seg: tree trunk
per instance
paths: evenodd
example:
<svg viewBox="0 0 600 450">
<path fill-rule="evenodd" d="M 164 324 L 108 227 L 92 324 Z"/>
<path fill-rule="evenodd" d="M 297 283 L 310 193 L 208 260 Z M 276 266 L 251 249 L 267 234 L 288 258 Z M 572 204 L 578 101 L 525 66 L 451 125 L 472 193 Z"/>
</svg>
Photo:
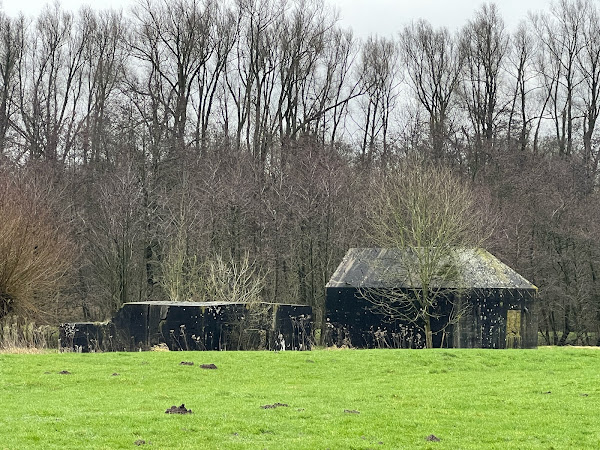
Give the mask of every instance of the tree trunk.
<svg viewBox="0 0 600 450">
<path fill-rule="evenodd" d="M 427 313 L 425 316 L 425 325 L 424 329 L 425 329 L 426 344 L 426 348 L 433 348 L 431 325 L 431 322 L 430 317 Z"/>
</svg>

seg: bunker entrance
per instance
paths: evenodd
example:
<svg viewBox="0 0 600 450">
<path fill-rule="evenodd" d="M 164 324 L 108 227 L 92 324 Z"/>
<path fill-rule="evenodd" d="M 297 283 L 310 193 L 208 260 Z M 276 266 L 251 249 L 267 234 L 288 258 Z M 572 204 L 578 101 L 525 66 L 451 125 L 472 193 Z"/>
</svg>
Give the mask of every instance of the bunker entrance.
<svg viewBox="0 0 600 450">
<path fill-rule="evenodd" d="M 521 321 L 522 315 L 521 310 L 507 310 L 506 331 L 506 348 L 521 348 Z"/>
</svg>

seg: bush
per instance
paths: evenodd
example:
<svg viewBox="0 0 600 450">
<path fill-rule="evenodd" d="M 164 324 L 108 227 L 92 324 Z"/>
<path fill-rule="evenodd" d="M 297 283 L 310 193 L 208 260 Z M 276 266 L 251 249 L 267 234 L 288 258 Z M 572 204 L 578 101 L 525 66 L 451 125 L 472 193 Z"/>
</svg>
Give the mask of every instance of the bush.
<svg viewBox="0 0 600 450">
<path fill-rule="evenodd" d="M 52 200 L 46 190 L 41 188 L 34 183 L 12 173 L 0 173 L 0 319 L 13 312 L 25 316 L 39 316 L 43 313 L 49 313 L 59 293 L 67 271 L 70 267 L 73 251 L 65 231 L 52 208 Z"/>
</svg>

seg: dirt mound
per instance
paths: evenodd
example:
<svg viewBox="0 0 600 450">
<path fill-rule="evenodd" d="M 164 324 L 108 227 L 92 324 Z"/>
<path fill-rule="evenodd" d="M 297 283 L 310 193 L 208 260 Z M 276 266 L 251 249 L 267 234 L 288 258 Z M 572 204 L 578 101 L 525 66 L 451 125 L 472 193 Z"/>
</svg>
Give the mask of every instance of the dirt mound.
<svg viewBox="0 0 600 450">
<path fill-rule="evenodd" d="M 217 367 L 216 365 L 211 363 L 212 364 L 202 364 L 200 367 L 203 369 L 207 369 L 212 370 L 217 369 Z"/>
<path fill-rule="evenodd" d="M 192 366 L 195 364 L 193 362 L 185 361 L 181 361 L 179 364 L 179 365 Z"/>
<path fill-rule="evenodd" d="M 187 409 L 184 404 L 179 405 L 181 406 L 173 406 L 165 411 L 166 414 L 191 414 L 192 410 L 191 409 Z"/>
<path fill-rule="evenodd" d="M 66 370 L 64 370 L 57 373 L 64 375 L 68 375 L 72 373 Z"/>
<path fill-rule="evenodd" d="M 263 409 L 274 409 L 278 407 L 287 407 L 290 405 L 286 404 L 277 402 L 278 403 L 263 405 L 260 407 Z"/>
</svg>

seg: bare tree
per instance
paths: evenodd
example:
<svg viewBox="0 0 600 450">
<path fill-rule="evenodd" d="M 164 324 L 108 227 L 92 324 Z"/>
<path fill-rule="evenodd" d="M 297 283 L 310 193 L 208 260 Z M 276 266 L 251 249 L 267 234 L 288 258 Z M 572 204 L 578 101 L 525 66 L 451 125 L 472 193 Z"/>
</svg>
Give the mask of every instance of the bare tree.
<svg viewBox="0 0 600 450">
<path fill-rule="evenodd" d="M 31 35 L 25 56 L 21 61 L 19 68 L 19 104 L 20 120 L 16 126 L 17 132 L 25 139 L 25 149 L 30 158 L 64 162 L 73 155 L 77 134 L 83 124 L 80 107 L 84 84 L 83 79 L 84 51 L 89 31 L 76 22 L 74 14 L 60 10 L 60 5 L 56 4 L 52 7 L 47 7 L 37 19 L 34 30 L 35 34 Z"/>
<path fill-rule="evenodd" d="M 464 81 L 462 85 L 463 100 L 466 106 L 474 136 L 473 154 L 469 160 L 471 169 L 474 175 L 485 161 L 481 161 L 483 152 L 487 152 L 491 150 L 498 126 L 498 119 L 503 110 L 500 100 L 501 77 L 505 58 L 508 49 L 509 39 L 504 27 L 504 23 L 495 4 L 482 4 L 475 16 L 462 31 L 461 44 L 465 59 L 464 68 Z"/>
<path fill-rule="evenodd" d="M 199 76 L 204 73 L 207 65 L 217 46 L 218 39 L 215 34 L 216 4 L 211 0 L 180 0 L 173 2 L 162 0 L 148 0 L 133 11 L 138 24 L 132 44 L 134 55 L 142 62 L 145 72 L 142 84 L 134 83 L 133 91 L 149 99 L 149 103 L 144 111 L 152 133 L 160 133 L 155 140 L 161 135 L 165 138 L 172 138 L 178 147 L 184 147 L 192 94 L 197 87 Z M 165 129 L 166 136 L 157 130 Z M 221 70 L 220 64 L 216 70 Z M 203 91 L 201 95 L 207 94 Z"/>
<path fill-rule="evenodd" d="M 257 161 L 265 162 L 275 140 L 272 131 L 274 121 L 272 106 L 275 99 L 281 48 L 279 42 L 282 22 L 289 7 L 287 1 L 261 0 L 237 0 L 236 7 L 239 35 L 232 64 L 235 68 L 227 78 L 227 85 L 235 106 L 237 120 L 236 131 L 236 148 L 241 148 L 242 142 Z"/>
<path fill-rule="evenodd" d="M 369 213 L 369 231 L 373 241 L 377 246 L 394 250 L 399 256 L 398 264 L 385 267 L 385 284 L 397 284 L 397 289 L 366 288 L 363 293 L 364 298 L 371 302 L 376 311 L 387 316 L 407 321 L 422 329 L 426 338 L 427 348 L 433 345 L 431 321 L 440 317 L 445 307 L 444 302 L 450 303 L 449 324 L 457 321 L 465 312 L 459 293 L 463 283 L 460 267 L 462 251 L 469 247 L 478 247 L 481 240 L 481 222 L 475 211 L 476 197 L 472 188 L 463 182 L 446 167 L 412 162 L 390 173 L 376 190 Z"/>
<path fill-rule="evenodd" d="M 195 139 L 196 147 L 205 153 L 208 147 L 209 139 L 209 131 L 211 123 L 215 124 L 215 102 L 218 98 L 223 101 L 226 94 L 226 89 L 224 85 L 225 71 L 234 46 L 238 38 L 236 19 L 233 11 L 224 5 L 215 5 L 215 17 L 214 24 L 209 31 L 213 34 L 213 43 L 211 54 L 207 62 L 198 74 L 196 88 L 192 97 L 193 106 L 196 113 Z M 226 106 L 221 108 L 223 132 L 227 138 L 229 133 L 228 122 L 228 111 Z"/>
<path fill-rule="evenodd" d="M 6 142 L 7 136 L 11 128 L 13 117 L 16 113 L 18 82 L 18 75 L 19 65 L 23 57 L 23 53 L 25 44 L 25 22 L 23 17 L 15 18 L 10 18 L 0 12 L 0 156 L 3 155 L 7 147 Z"/>
<path fill-rule="evenodd" d="M 84 76 L 87 96 L 85 118 L 80 137 L 82 152 L 81 158 L 84 164 L 97 163 L 102 160 L 114 163 L 116 158 L 113 152 L 116 146 L 117 135 L 115 123 L 117 117 L 119 89 L 123 87 L 126 61 L 128 54 L 125 43 L 128 23 L 120 14 L 113 11 L 105 11 L 97 12 L 88 8 L 83 8 L 80 12 L 80 22 L 88 35 L 84 52 Z"/>
<path fill-rule="evenodd" d="M 598 246 L 594 242 L 598 240 L 598 209 L 590 206 L 596 201 L 597 192 L 589 193 L 584 167 L 579 160 L 560 157 L 545 158 L 545 164 L 540 164 L 540 155 L 526 153 L 507 158 L 501 174 L 493 174 L 500 192 L 494 195 L 499 208 L 500 223 L 490 244 L 495 252 L 539 287 L 539 328 L 545 341 L 550 345 L 562 345 L 575 342 L 588 346 L 598 328 L 598 279 L 596 275 L 599 262 Z"/>
<path fill-rule="evenodd" d="M 306 0 L 295 2 L 264 0 L 241 0 L 236 3 L 239 37 L 230 60 L 226 78 L 229 95 L 227 99 L 235 114 L 236 148 L 247 147 L 258 162 L 279 161 L 284 165 L 290 143 L 306 135 L 319 136 L 323 142 L 330 125 L 325 121 L 330 116 L 334 118 L 333 133 L 338 133 L 341 118 L 347 110 L 349 100 L 357 95 L 353 88 L 347 86 L 353 49 L 351 34 L 342 32 L 337 28 L 337 16 L 330 11 L 322 0 Z"/>
<path fill-rule="evenodd" d="M 294 169 L 282 180 L 285 203 L 280 201 L 278 214 L 288 234 L 283 236 L 278 249 L 288 255 L 288 262 L 282 261 L 277 271 L 284 276 L 285 268 L 292 264 L 292 273 L 296 275 L 286 291 L 294 293 L 298 301 L 313 306 L 315 315 L 319 316 L 324 310 L 324 294 L 323 287 L 328 281 L 350 240 L 356 236 L 355 222 L 347 216 L 357 214 L 360 209 L 354 190 L 360 190 L 357 180 L 341 158 L 316 143 L 305 141 L 296 143 L 290 163 Z M 362 168 L 356 170 L 364 175 Z"/>
<path fill-rule="evenodd" d="M 587 13 L 584 19 L 583 30 L 583 45 L 582 50 L 577 56 L 578 66 L 583 78 L 583 82 L 581 86 L 581 97 L 583 121 L 583 160 L 587 171 L 586 178 L 592 183 L 598 172 L 598 166 L 600 159 L 600 152 L 597 148 L 597 141 L 595 133 L 598 119 L 600 115 L 600 13 L 596 3 L 587 2 Z"/>
<path fill-rule="evenodd" d="M 402 32 L 401 39 L 403 58 L 412 87 L 420 104 L 428 112 L 429 134 L 434 158 L 438 159 L 443 156 L 448 136 L 449 114 L 459 81 L 463 64 L 463 58 L 457 40 L 450 35 L 448 29 L 444 28 L 434 30 L 430 23 L 421 20 L 406 27 Z"/>
<path fill-rule="evenodd" d="M 514 89 L 510 105 L 510 109 L 507 127 L 507 138 L 510 143 L 518 128 L 517 140 L 519 149 L 525 151 L 528 144 L 532 123 L 535 118 L 530 112 L 531 106 L 527 103 L 532 101 L 534 86 L 535 75 L 533 69 L 533 63 L 535 47 L 534 36 L 529 32 L 526 22 L 521 22 L 511 40 L 511 44 L 508 59 L 510 63 L 509 73 L 514 77 Z"/>
<path fill-rule="evenodd" d="M 321 89 L 316 96 L 322 102 L 316 110 L 320 112 L 318 117 L 323 123 L 321 129 L 324 135 L 328 130 L 329 140 L 332 147 L 337 141 L 339 136 L 343 130 L 343 121 L 347 117 L 349 101 L 354 98 L 358 86 L 349 84 L 350 72 L 355 60 L 357 47 L 351 30 L 334 29 L 327 41 L 327 47 L 324 58 L 324 70 L 325 74 Z M 326 108 L 327 103 L 334 106 Z M 323 142 L 327 141 L 324 136 Z"/>
<path fill-rule="evenodd" d="M 324 0 L 304 0 L 296 3 L 283 21 L 280 43 L 281 49 L 281 63 L 279 71 L 280 93 L 275 114 L 277 119 L 279 133 L 283 140 L 284 145 L 301 137 L 311 136 L 324 143 L 324 134 L 329 126 L 324 120 L 331 114 L 339 124 L 339 118 L 347 109 L 348 101 L 356 95 L 354 91 L 357 86 L 346 86 L 352 60 L 353 45 L 352 34 L 337 28 L 338 15 L 328 8 Z"/>
<path fill-rule="evenodd" d="M 540 76 L 546 89 L 549 102 L 549 114 L 552 121 L 559 154 L 568 156 L 573 153 L 575 133 L 576 91 L 582 80 L 577 63 L 579 56 L 584 44 L 583 36 L 585 19 L 589 12 L 589 2 L 585 0 L 560 0 L 552 5 L 550 14 L 543 13 L 532 17 L 532 21 L 541 44 L 541 50 L 538 63 Z"/>
<path fill-rule="evenodd" d="M 185 301 L 202 299 L 206 290 L 204 286 L 204 278 L 202 270 L 202 261 L 197 248 L 198 242 L 194 235 L 195 230 L 199 225 L 203 211 L 200 202 L 190 181 L 189 171 L 184 171 L 182 175 L 183 179 L 178 187 L 176 197 L 164 197 L 164 208 L 167 212 L 166 222 L 162 231 L 166 237 L 163 241 L 163 249 L 160 261 L 160 284 L 168 298 L 172 301 Z"/>
<path fill-rule="evenodd" d="M 111 315 L 126 302 L 143 300 L 147 297 L 146 270 L 146 248 L 148 240 L 146 225 L 148 218 L 145 213 L 144 196 L 144 187 L 139 178 L 132 161 L 115 168 L 112 173 L 96 178 L 94 184 L 86 184 L 87 189 L 77 193 L 84 198 L 78 201 L 88 202 L 83 212 L 79 213 L 79 227 L 84 238 L 83 246 L 85 250 L 82 261 L 82 273 L 94 296 L 90 296 L 83 304 L 85 319 L 98 318 L 103 319 Z"/>
<path fill-rule="evenodd" d="M 399 94 L 399 86 L 401 81 L 401 75 L 399 63 L 399 49 L 398 44 L 390 39 L 375 37 L 371 37 L 363 45 L 359 69 L 359 77 L 364 94 L 362 98 L 363 102 L 364 123 L 362 130 L 361 158 L 368 166 L 378 152 L 384 163 L 389 159 L 390 153 L 389 137 L 391 119 Z M 377 152 L 375 147 L 380 147 Z"/>
</svg>

